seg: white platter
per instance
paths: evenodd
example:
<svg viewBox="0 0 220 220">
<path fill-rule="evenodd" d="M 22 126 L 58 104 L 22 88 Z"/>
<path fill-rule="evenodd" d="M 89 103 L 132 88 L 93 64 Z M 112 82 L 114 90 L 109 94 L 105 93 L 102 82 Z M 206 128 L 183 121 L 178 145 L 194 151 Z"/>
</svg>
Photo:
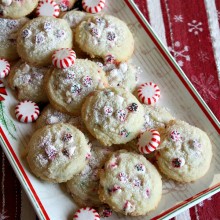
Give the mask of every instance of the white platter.
<svg viewBox="0 0 220 220">
<path fill-rule="evenodd" d="M 123 20 L 128 24 L 134 35 L 135 39 L 135 52 L 133 58 L 133 64 L 140 66 L 143 71 L 140 82 L 152 81 L 158 84 L 161 90 L 162 96 L 158 104 L 168 108 L 175 117 L 186 121 L 198 127 L 207 132 L 212 142 L 214 155 L 209 172 L 201 180 L 188 184 L 178 184 L 171 181 L 163 180 L 163 195 L 160 203 L 156 210 L 151 212 L 145 217 L 127 217 L 115 214 L 108 220 L 125 219 L 139 220 L 142 219 L 168 219 L 175 215 L 179 212 L 194 205 L 200 201 L 220 191 L 220 124 L 196 91 L 185 75 L 154 33 L 145 19 L 131 0 L 111 0 L 107 2 L 106 13 L 117 16 Z M 24 157 L 26 147 L 33 130 L 33 124 L 23 124 L 16 121 L 14 113 L 14 107 L 18 103 L 13 94 L 6 86 L 7 95 L 1 95 L 6 99 L 0 102 L 0 143 L 16 174 L 27 194 L 40 219 L 45 220 L 66 220 L 72 219 L 74 212 L 77 208 L 70 197 L 65 191 L 62 185 L 51 184 L 41 181 L 31 174 Z"/>
</svg>

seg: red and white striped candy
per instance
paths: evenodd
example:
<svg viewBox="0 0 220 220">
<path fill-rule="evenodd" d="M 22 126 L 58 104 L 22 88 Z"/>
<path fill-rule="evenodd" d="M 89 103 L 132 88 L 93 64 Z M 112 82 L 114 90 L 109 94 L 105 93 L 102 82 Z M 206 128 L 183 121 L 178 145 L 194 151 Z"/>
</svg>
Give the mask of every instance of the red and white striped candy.
<svg viewBox="0 0 220 220">
<path fill-rule="evenodd" d="M 0 58 L 0 78 L 2 78 L 6 77 L 9 73 L 10 69 L 10 65 L 8 61 L 2 58 Z"/>
<path fill-rule="evenodd" d="M 39 16 L 49 16 L 58 17 L 60 13 L 60 9 L 58 5 L 59 4 L 57 4 L 52 0 L 42 0 L 41 2 L 40 0 L 36 10 L 36 15 Z"/>
<path fill-rule="evenodd" d="M 31 101 L 25 100 L 25 101 L 18 102 L 20 103 L 15 107 L 15 115 L 17 119 L 21 122 L 27 123 L 35 121 L 38 117 L 40 112 L 39 113 L 39 108 L 37 104 Z"/>
<path fill-rule="evenodd" d="M 78 210 L 77 211 L 74 216 L 73 219 L 74 220 L 100 220 L 100 217 L 96 210 L 92 208 L 88 207 L 84 208 L 82 208 Z"/>
<path fill-rule="evenodd" d="M 73 65 L 74 65 L 76 59 L 76 55 L 74 51 L 72 49 L 66 48 L 62 48 L 57 50 L 53 53 L 52 57 L 52 61 L 53 65 L 57 67 L 58 68 L 67 68 Z"/>
<path fill-rule="evenodd" d="M 105 0 L 82 0 L 82 6 L 85 11 L 91 13 L 97 13 L 101 11 L 105 6 Z"/>
<path fill-rule="evenodd" d="M 150 130 L 147 130 L 139 136 L 138 143 L 137 142 L 138 148 L 141 153 L 148 154 L 156 150 L 160 143 L 160 136 L 159 132 L 153 129 L 148 129 Z"/>
<path fill-rule="evenodd" d="M 155 103 L 159 100 L 160 96 L 160 91 L 159 87 L 155 84 L 151 82 L 147 83 L 145 83 L 140 85 L 138 88 L 138 95 L 139 99 L 141 102 L 149 105 Z"/>
</svg>

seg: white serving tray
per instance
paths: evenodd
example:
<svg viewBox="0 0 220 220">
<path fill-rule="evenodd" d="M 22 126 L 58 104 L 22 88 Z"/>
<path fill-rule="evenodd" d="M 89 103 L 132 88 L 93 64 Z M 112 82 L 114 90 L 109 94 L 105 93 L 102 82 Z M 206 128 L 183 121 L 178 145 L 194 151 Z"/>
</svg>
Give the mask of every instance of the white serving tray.
<svg viewBox="0 0 220 220">
<path fill-rule="evenodd" d="M 156 210 L 151 212 L 145 217 L 127 217 L 115 214 L 108 220 L 125 219 L 129 220 L 152 219 L 169 219 L 185 209 L 194 205 L 204 199 L 220 191 L 220 124 L 203 100 L 201 98 L 186 76 L 155 34 L 132 0 L 109 0 L 105 12 L 109 14 L 114 15 L 123 20 L 128 24 L 135 37 L 135 51 L 132 59 L 134 64 L 141 67 L 143 71 L 141 75 L 140 83 L 150 81 L 154 82 L 160 86 L 162 96 L 159 102 L 159 105 L 167 107 L 175 117 L 186 121 L 198 127 L 207 132 L 212 142 L 214 155 L 209 172 L 201 179 L 194 183 L 186 184 L 179 184 L 169 180 L 163 180 L 163 194 L 162 199 Z M 41 220 L 68 220 L 72 219 L 74 213 L 77 208 L 70 197 L 65 191 L 62 185 L 46 183 L 35 177 L 30 171 L 24 157 L 27 144 L 34 129 L 32 124 L 24 124 L 20 123 L 15 119 L 14 108 L 18 101 L 14 98 L 14 94 L 8 89 L 6 84 L 7 95 L 1 95 L 6 99 L 0 103 L 0 143 L 16 174 L 28 196 L 36 212 Z"/>
</svg>

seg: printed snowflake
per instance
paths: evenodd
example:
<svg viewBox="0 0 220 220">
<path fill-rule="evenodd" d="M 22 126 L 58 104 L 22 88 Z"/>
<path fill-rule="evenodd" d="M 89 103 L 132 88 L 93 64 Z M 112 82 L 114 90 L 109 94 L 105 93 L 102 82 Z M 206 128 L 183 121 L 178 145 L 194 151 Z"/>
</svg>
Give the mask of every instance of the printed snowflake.
<svg viewBox="0 0 220 220">
<path fill-rule="evenodd" d="M 179 41 L 177 41 L 175 42 L 173 47 L 168 47 L 169 51 L 172 53 L 178 64 L 182 67 L 184 64 L 183 60 L 184 62 L 184 60 L 189 61 L 190 61 L 190 56 L 185 53 L 189 50 L 189 47 L 188 46 L 184 46 L 183 49 L 180 49 L 181 45 Z"/>
<path fill-rule="evenodd" d="M 214 76 L 210 74 L 201 73 L 197 76 L 192 76 L 191 79 L 197 89 L 203 98 L 205 102 L 209 102 L 212 98 L 213 99 L 217 100 L 220 92 L 218 85 L 214 80 Z"/>
<path fill-rule="evenodd" d="M 189 28 L 188 31 L 194 33 L 194 35 L 198 35 L 200 31 L 201 33 L 203 31 L 203 28 L 200 26 L 202 26 L 202 22 L 197 22 L 196 20 L 192 20 L 192 22 L 190 23 L 188 23 Z"/>
<path fill-rule="evenodd" d="M 183 22 L 183 16 L 181 15 L 174 15 L 174 18 L 173 18 L 175 22 Z"/>
<path fill-rule="evenodd" d="M 201 51 L 198 53 L 198 57 L 200 61 L 204 63 L 208 61 L 209 59 L 208 53 Z"/>
</svg>

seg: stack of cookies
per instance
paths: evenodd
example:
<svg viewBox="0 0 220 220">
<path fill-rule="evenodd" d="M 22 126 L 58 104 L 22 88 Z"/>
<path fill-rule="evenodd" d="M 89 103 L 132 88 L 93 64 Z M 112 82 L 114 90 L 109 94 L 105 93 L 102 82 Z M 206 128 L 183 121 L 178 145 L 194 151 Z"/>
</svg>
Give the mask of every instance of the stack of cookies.
<svg viewBox="0 0 220 220">
<path fill-rule="evenodd" d="M 104 5 L 103 0 L 94 2 L 83 0 L 83 7 L 87 12 L 73 10 L 63 12 L 71 7 L 75 1 L 55 2 L 46 0 L 40 2 L 32 0 L 16 1 L 6 0 L 0 4 L 1 14 L 0 22 L 1 32 L 0 58 L 2 62 L 11 63 L 11 69 L 7 78 L 9 87 L 16 91 L 16 97 L 20 101 L 19 106 L 26 101 L 45 106 L 35 124 L 36 130 L 32 136 L 28 145 L 27 160 L 31 170 L 36 176 L 46 181 L 57 183 L 66 183 L 66 188 L 75 202 L 81 207 L 88 207 L 77 212 L 73 219 L 78 219 L 82 212 L 95 216 L 99 216 L 93 208 L 99 210 L 101 216 L 107 217 L 111 215 L 111 209 L 119 213 L 134 216 L 146 215 L 150 211 L 156 208 L 162 196 L 162 185 L 161 174 L 179 182 L 191 182 L 203 177 L 210 167 L 212 155 L 212 147 L 209 139 L 205 132 L 182 121 L 173 117 L 165 108 L 157 105 L 160 95 L 160 90 L 156 84 L 149 82 L 137 86 L 140 69 L 133 64 L 130 59 L 134 51 L 134 39 L 131 32 L 125 22 L 111 15 L 93 13 L 100 11 Z M 31 13 L 29 18 L 23 17 Z M 23 122 L 30 122 L 24 118 Z M 17 108 L 18 114 L 21 107 Z"/>
</svg>

